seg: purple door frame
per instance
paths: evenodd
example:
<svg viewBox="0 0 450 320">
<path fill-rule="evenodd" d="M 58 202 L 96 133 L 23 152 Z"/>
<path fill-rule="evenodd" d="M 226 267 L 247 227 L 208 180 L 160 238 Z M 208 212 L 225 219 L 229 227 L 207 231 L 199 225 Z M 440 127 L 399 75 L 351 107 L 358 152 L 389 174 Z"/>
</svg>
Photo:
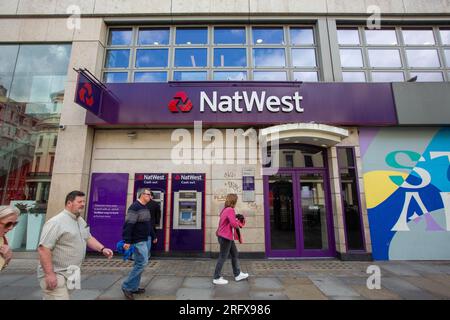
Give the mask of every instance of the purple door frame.
<svg viewBox="0 0 450 320">
<path fill-rule="evenodd" d="M 296 249 L 286 250 L 271 250 L 270 222 L 269 201 L 269 175 L 263 175 L 264 201 L 265 225 L 265 239 L 266 257 L 300 257 L 333 257 L 336 255 L 333 220 L 331 201 L 331 194 L 329 186 L 329 179 L 327 167 L 323 168 L 280 168 L 278 174 L 290 174 L 292 178 L 294 203 L 294 217 L 296 244 Z M 303 228 L 301 201 L 300 191 L 301 181 L 299 177 L 301 173 L 322 173 L 324 182 L 325 202 L 327 210 L 326 214 L 327 222 L 328 250 L 304 249 Z M 324 160 L 327 159 L 326 154 L 324 154 Z"/>
</svg>

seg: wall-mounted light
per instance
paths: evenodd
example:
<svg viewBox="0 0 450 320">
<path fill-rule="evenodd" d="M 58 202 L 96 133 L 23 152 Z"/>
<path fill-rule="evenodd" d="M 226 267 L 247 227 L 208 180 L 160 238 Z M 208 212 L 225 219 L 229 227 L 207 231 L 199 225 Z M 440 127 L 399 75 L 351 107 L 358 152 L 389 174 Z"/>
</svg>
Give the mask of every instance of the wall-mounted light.
<svg viewBox="0 0 450 320">
<path fill-rule="evenodd" d="M 134 131 L 130 131 L 132 132 L 127 132 L 127 136 L 131 139 L 135 139 L 137 137 L 137 133 Z"/>
</svg>

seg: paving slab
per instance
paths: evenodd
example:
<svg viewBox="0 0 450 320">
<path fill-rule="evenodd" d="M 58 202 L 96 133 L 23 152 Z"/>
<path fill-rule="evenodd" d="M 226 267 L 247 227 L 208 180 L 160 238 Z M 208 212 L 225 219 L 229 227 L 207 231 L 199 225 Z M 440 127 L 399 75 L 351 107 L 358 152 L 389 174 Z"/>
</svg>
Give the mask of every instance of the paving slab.
<svg viewBox="0 0 450 320">
<path fill-rule="evenodd" d="M 399 278 L 387 277 L 383 277 L 381 283 L 382 286 L 393 292 L 399 296 L 404 299 L 410 299 L 414 300 L 418 299 L 423 300 L 429 300 L 436 299 L 436 297 L 429 293 L 413 285 L 407 281 L 403 279 Z"/>
<path fill-rule="evenodd" d="M 313 284 L 295 284 L 297 285 L 285 286 L 284 292 L 290 300 L 327 300 L 328 298 Z"/>
<path fill-rule="evenodd" d="M 1 287 L 2 288 L 25 277 L 25 275 L 11 274 L 5 274 L 0 276 L 0 287 L 0 291 L 2 290 Z"/>
<path fill-rule="evenodd" d="M 401 298 L 400 296 L 383 287 L 380 288 L 382 289 L 370 289 L 365 285 L 351 285 L 352 289 L 353 289 L 360 295 L 366 299 L 375 300 L 400 300 Z"/>
<path fill-rule="evenodd" d="M 86 290 L 83 289 L 79 290 L 73 290 L 71 294 L 71 300 L 94 300 L 98 298 L 101 295 L 102 291 L 100 290 Z"/>
<path fill-rule="evenodd" d="M 95 289 L 104 290 L 110 287 L 117 281 L 123 277 L 119 274 L 94 274 L 83 281 L 83 279 L 81 283 L 81 288 L 84 289 Z"/>
<path fill-rule="evenodd" d="M 251 291 L 249 295 L 250 295 L 250 299 L 255 300 L 288 300 L 288 296 L 283 292 L 277 291 Z"/>
<path fill-rule="evenodd" d="M 224 298 L 232 300 L 243 299 L 249 299 L 250 286 L 248 281 L 240 281 L 238 282 L 230 282 L 226 285 L 214 285 L 214 289 L 213 296 L 215 298 Z"/>
<path fill-rule="evenodd" d="M 406 264 L 382 264 L 381 266 L 380 264 L 381 270 L 381 274 L 383 277 L 383 271 L 387 270 L 388 271 L 393 274 L 399 276 L 420 276 L 420 274 L 407 266 Z"/>
<path fill-rule="evenodd" d="M 309 277 L 318 288 L 327 296 L 335 296 L 356 297 L 360 295 L 350 287 L 346 285 L 340 280 L 336 277 L 331 277 Z"/>
<path fill-rule="evenodd" d="M 252 277 L 242 281 L 249 281 L 251 288 L 252 292 L 254 290 L 268 290 L 270 291 L 283 290 L 283 286 L 280 280 L 279 279 L 274 277 L 272 278 L 266 277 L 268 278 L 258 277 Z"/>
<path fill-rule="evenodd" d="M 212 278 L 208 277 L 186 277 L 182 283 L 182 287 L 191 288 L 207 289 L 211 289 L 213 287 Z"/>
<path fill-rule="evenodd" d="M 181 287 L 185 277 L 173 276 L 163 276 L 155 275 L 146 288 L 146 295 L 167 295 L 171 296 L 172 295 L 176 295 L 177 290 Z"/>
<path fill-rule="evenodd" d="M 213 293 L 212 289 L 208 289 L 186 288 L 180 288 L 176 293 L 176 299 L 179 300 L 211 300 L 213 297 Z"/>
<path fill-rule="evenodd" d="M 36 273 L 31 275 L 27 275 L 16 281 L 9 283 L 8 286 L 18 286 L 29 287 L 33 287 L 40 288 Z"/>
<path fill-rule="evenodd" d="M 446 299 L 450 299 L 450 288 L 437 281 L 423 277 L 403 277 L 401 278 L 405 280 L 417 287 L 429 292 L 433 295 L 439 298 Z"/>
</svg>

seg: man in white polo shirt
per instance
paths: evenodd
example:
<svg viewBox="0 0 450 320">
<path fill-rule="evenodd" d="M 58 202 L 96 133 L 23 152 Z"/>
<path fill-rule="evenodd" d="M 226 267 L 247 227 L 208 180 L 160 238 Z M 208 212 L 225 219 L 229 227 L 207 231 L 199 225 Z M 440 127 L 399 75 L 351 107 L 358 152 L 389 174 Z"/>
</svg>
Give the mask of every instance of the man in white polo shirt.
<svg viewBox="0 0 450 320">
<path fill-rule="evenodd" d="M 89 228 L 84 219 L 80 216 L 85 206 L 85 194 L 80 191 L 72 191 L 66 197 L 64 210 L 50 219 L 44 224 L 39 244 L 38 251 L 40 258 L 40 264 L 38 267 L 38 277 L 43 294 L 43 300 L 66 300 L 70 299 L 69 291 L 67 285 L 67 279 L 75 271 L 68 267 L 74 266 L 79 268 L 84 260 L 87 246 L 93 250 L 100 252 L 109 259 L 113 257 L 113 251 L 105 247 L 90 234 Z"/>
</svg>

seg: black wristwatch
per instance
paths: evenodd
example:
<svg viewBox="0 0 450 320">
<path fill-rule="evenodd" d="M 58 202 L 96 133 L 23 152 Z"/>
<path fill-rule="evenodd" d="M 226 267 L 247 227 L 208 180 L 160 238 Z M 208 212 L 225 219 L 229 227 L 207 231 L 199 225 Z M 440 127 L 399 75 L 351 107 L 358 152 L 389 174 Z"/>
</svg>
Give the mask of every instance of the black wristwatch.
<svg viewBox="0 0 450 320">
<path fill-rule="evenodd" d="M 103 253 L 103 250 L 107 248 L 103 247 L 100 251 L 100 253 L 104 254 Z"/>
</svg>

